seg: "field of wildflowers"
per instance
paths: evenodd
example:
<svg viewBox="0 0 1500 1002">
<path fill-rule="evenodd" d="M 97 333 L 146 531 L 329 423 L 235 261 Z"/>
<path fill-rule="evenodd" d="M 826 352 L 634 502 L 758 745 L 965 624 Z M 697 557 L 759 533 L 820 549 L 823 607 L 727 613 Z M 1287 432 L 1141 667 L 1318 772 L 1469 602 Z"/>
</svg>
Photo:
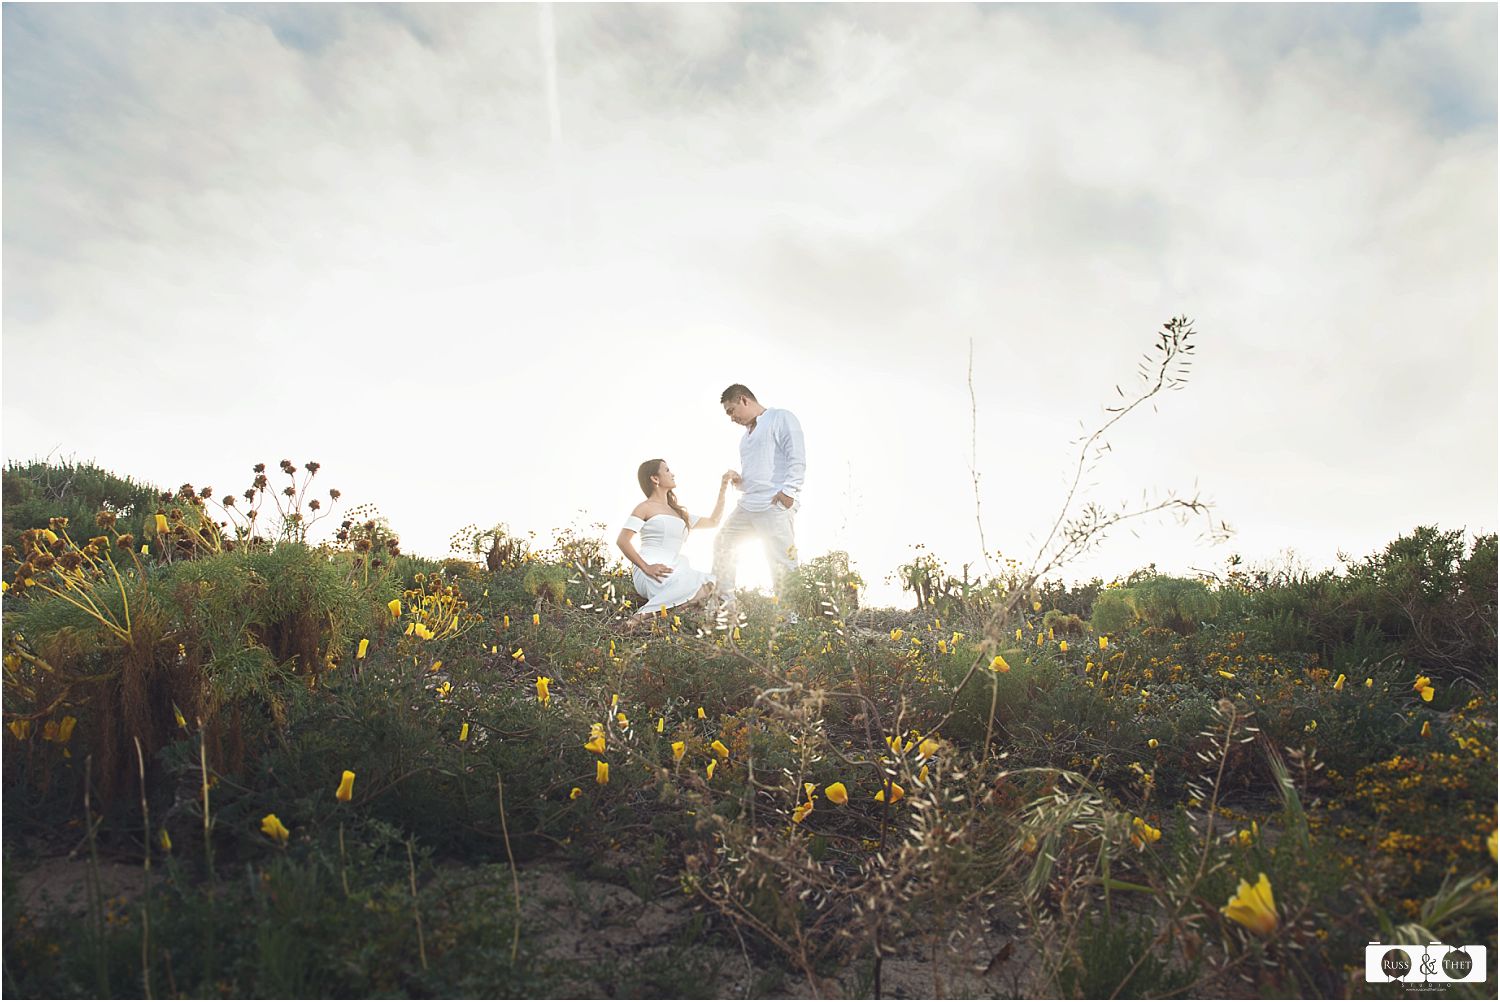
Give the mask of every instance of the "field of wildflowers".
<svg viewBox="0 0 1500 1002">
<path fill-rule="evenodd" d="M 311 489 L 319 466 L 282 463 L 283 489 L 259 466 L 248 491 L 216 500 L 208 487 L 161 493 L 93 470 L 52 516 L 36 517 L 51 484 L 80 471 L 36 466 L 7 469 L 4 622 L 4 953 L 9 996 L 560 995 L 588 986 L 609 995 L 701 995 L 735 992 L 827 996 L 911 993 L 895 976 L 899 958 L 922 957 L 923 992 L 1058 997 L 1396 997 L 1391 987 L 1364 984 L 1364 945 L 1372 940 L 1485 944 L 1496 952 L 1496 539 L 1419 529 L 1342 575 L 1283 577 L 1237 570 L 1225 581 L 1184 581 L 1146 572 L 1080 586 L 1028 579 L 1008 563 L 994 579 L 955 578 L 929 553 L 901 570 L 916 609 L 859 609 L 860 580 L 841 553 L 808 562 L 781 603 L 747 594 L 735 623 L 666 614 L 629 632 L 630 580 L 600 540 L 566 533 L 544 550 L 500 527 L 459 531 L 450 560 L 412 558 L 373 508 L 354 509 L 328 545 L 309 545 L 307 530 L 339 497 Z M 588 964 L 539 934 L 533 879 L 545 870 L 575 890 L 546 908 L 588 939 L 604 921 L 577 879 L 621 887 L 631 909 L 674 909 L 675 923 Z M 71 859 L 85 891 L 73 908 L 50 906 L 29 874 Z M 104 872 L 133 874 L 127 894 L 106 893 Z"/>
</svg>

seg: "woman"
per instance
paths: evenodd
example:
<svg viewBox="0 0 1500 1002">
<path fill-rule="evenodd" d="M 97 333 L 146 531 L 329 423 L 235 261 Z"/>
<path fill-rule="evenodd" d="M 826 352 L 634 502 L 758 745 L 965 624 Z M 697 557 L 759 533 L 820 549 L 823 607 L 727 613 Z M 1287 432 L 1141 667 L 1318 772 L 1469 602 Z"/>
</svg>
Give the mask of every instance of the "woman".
<svg viewBox="0 0 1500 1002">
<path fill-rule="evenodd" d="M 626 520 L 617 540 L 618 547 L 636 568 L 632 576 L 636 589 L 646 600 L 639 612 L 644 617 L 660 610 L 701 602 L 714 593 L 714 576 L 695 570 L 681 554 L 681 548 L 691 528 L 716 528 L 723 512 L 727 487 L 738 478 L 734 471 L 728 471 L 722 476 L 716 506 L 707 518 L 693 517 L 676 501 L 674 476 L 664 460 L 654 459 L 641 464 L 638 470 L 638 482 L 647 499 L 637 506 Z M 633 545 L 632 539 L 639 532 L 640 551 Z"/>
</svg>

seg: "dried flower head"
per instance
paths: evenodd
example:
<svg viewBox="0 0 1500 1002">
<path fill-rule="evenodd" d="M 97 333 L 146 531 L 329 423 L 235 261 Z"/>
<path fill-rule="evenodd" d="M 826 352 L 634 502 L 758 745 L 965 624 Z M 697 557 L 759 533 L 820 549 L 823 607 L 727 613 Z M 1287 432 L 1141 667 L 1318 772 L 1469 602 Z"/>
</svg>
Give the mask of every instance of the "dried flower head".
<svg viewBox="0 0 1500 1002">
<path fill-rule="evenodd" d="M 114 512 L 106 510 L 102 510 L 97 513 L 95 520 L 98 528 L 105 529 L 111 529 L 116 525 L 117 517 Z"/>
<path fill-rule="evenodd" d="M 321 464 L 314 461 L 311 461 L 305 464 L 305 469 L 311 474 L 315 474 L 320 468 Z"/>
<path fill-rule="evenodd" d="M 289 460 L 283 459 L 279 465 L 281 470 L 289 475 L 295 475 L 295 466 Z"/>
<path fill-rule="evenodd" d="M 253 472 L 257 474 L 261 474 L 265 472 L 266 467 L 264 463 L 256 463 L 253 468 Z"/>
<path fill-rule="evenodd" d="M 133 534 L 128 533 L 120 535 L 116 542 L 116 546 L 121 549 L 127 551 L 133 550 L 135 542 Z"/>
</svg>

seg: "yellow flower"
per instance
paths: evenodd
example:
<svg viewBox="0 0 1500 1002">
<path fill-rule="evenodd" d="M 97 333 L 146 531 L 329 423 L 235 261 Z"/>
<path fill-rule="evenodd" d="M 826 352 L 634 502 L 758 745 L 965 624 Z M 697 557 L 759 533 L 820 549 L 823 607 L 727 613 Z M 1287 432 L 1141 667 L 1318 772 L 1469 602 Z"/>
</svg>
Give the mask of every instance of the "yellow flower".
<svg viewBox="0 0 1500 1002">
<path fill-rule="evenodd" d="M 285 845 L 290 834 L 274 813 L 265 816 L 261 823 L 261 831 L 279 844 Z"/>
<path fill-rule="evenodd" d="M 612 694 L 611 707 L 611 711 L 617 710 L 619 703 L 619 695 L 616 693 Z"/>
<path fill-rule="evenodd" d="M 1108 640 L 1107 636 L 1101 635 L 1098 639 L 1098 644 L 1100 651 L 1108 649 Z"/>
<path fill-rule="evenodd" d="M 1135 817 L 1132 822 L 1134 830 L 1132 841 L 1138 846 L 1156 842 L 1161 839 L 1161 831 L 1153 827 L 1143 819 L 1139 817 Z"/>
<path fill-rule="evenodd" d="M 1274 932 L 1278 924 L 1278 920 L 1272 888 L 1268 877 L 1262 871 L 1254 887 L 1242 879 L 1239 883 L 1237 892 L 1221 910 L 1225 916 L 1259 935 L 1269 935 Z"/>
<path fill-rule="evenodd" d="M 388 604 L 388 608 L 393 618 L 400 619 L 402 608 L 400 599 L 393 599 Z"/>
<path fill-rule="evenodd" d="M 466 742 L 468 738 L 470 726 L 466 720 L 462 725 L 459 738 L 460 743 Z"/>
<path fill-rule="evenodd" d="M 707 766 L 706 771 L 707 779 L 712 780 L 714 773 L 716 769 L 717 761 L 716 759 L 711 759 Z"/>
<path fill-rule="evenodd" d="M 918 752 L 921 757 L 925 758 L 929 758 L 935 754 L 940 747 L 940 741 L 933 738 L 927 738 L 922 741 L 918 747 Z"/>
<path fill-rule="evenodd" d="M 538 676 L 536 682 L 537 698 L 540 703 L 545 706 L 550 705 L 550 684 L 553 678 L 545 676 Z"/>
<path fill-rule="evenodd" d="M 1431 702 L 1435 694 L 1435 690 L 1431 685 L 1423 687 L 1420 691 L 1421 697 L 1424 702 Z"/>
<path fill-rule="evenodd" d="M 1032 605 L 1033 612 L 1040 612 L 1042 608 L 1042 603 L 1039 601 L 1034 601 Z"/>
<path fill-rule="evenodd" d="M 1430 737 L 1431 732 L 1430 723 L 1429 721 L 1424 721 L 1421 730 L 1421 736 L 1424 738 Z"/>
<path fill-rule="evenodd" d="M 676 741 L 671 744 L 672 753 L 673 751 L 674 761 L 680 762 L 685 753 L 685 743 L 682 741 Z"/>
<path fill-rule="evenodd" d="M 1028 833 L 1022 843 L 1021 848 L 1023 852 L 1030 853 L 1035 851 L 1038 845 L 1037 840 L 1034 834 Z"/>
<path fill-rule="evenodd" d="M 1340 673 L 1333 687 L 1335 691 L 1342 691 L 1346 678 L 1345 674 Z"/>
<path fill-rule="evenodd" d="M 1317 729 L 1318 725 L 1316 720 L 1312 718 L 1304 727 L 1304 732 L 1311 733 Z"/>
<path fill-rule="evenodd" d="M 1148 747 L 1154 749 L 1159 746 L 1159 742 L 1157 738 L 1152 738 L 1148 740 Z"/>
<path fill-rule="evenodd" d="M 367 638 L 361 640 L 358 646 L 356 658 L 357 660 L 361 660 L 365 658 L 368 650 L 369 642 Z"/>
<path fill-rule="evenodd" d="M 603 754 L 606 749 L 606 743 L 603 734 L 595 736 L 582 747 L 594 754 Z"/>
<path fill-rule="evenodd" d="M 697 709 L 697 717 L 700 719 L 706 719 L 706 715 L 704 710 L 700 705 Z"/>
<path fill-rule="evenodd" d="M 1064 640 L 1059 643 L 1059 649 L 1061 653 L 1066 653 L 1068 649 L 1068 645 L 1066 640 Z"/>
<path fill-rule="evenodd" d="M 403 635 L 406 636 L 411 636 L 414 632 L 417 624 L 412 623 L 408 625 Z"/>
<path fill-rule="evenodd" d="M 721 741 L 716 739 L 710 745 L 711 749 L 721 758 L 727 759 L 729 755 L 729 751 Z"/>
<path fill-rule="evenodd" d="M 1218 670 L 1217 673 L 1220 677 L 1227 679 L 1234 679 L 1235 675 L 1230 672 L 1222 670 Z"/>
<path fill-rule="evenodd" d="M 582 791 L 580 787 L 573 787 L 570 792 L 569 797 L 570 800 L 576 800 L 582 795 Z"/>
<path fill-rule="evenodd" d="M 172 849 L 172 842 L 169 834 L 166 828 L 161 828 L 159 835 L 159 843 L 164 851 L 170 853 Z"/>
<path fill-rule="evenodd" d="M 441 669 L 443 662 L 441 659 L 437 659 L 429 669 L 429 673 L 436 673 Z"/>
<path fill-rule="evenodd" d="M 900 641 L 904 634 L 902 629 L 898 628 L 890 630 L 890 638 L 893 642 Z"/>
<path fill-rule="evenodd" d="M 507 613 L 506 615 L 503 615 L 503 629 L 509 629 L 510 625 L 510 618 Z"/>
<path fill-rule="evenodd" d="M 1015 641 L 1021 641 L 1023 636 L 1021 628 L 1017 628 L 1015 632 Z"/>
<path fill-rule="evenodd" d="M 947 644 L 945 640 L 939 639 L 937 642 L 937 649 L 940 654 L 947 654 Z"/>
<path fill-rule="evenodd" d="M 992 671 L 1003 673 L 1010 671 L 1010 667 L 1003 657 L 997 654 L 992 659 L 990 666 Z"/>
<path fill-rule="evenodd" d="M 596 761 L 596 783 L 600 785 L 607 785 L 609 781 L 609 766 L 607 762 L 601 761 Z"/>
<path fill-rule="evenodd" d="M 1487 847 L 1493 859 L 1500 859 L 1500 841 L 1500 829 L 1495 829 L 1487 839 Z"/>
<path fill-rule="evenodd" d="M 904 789 L 898 784 L 893 781 L 889 781 L 889 788 L 891 792 L 890 803 L 894 804 L 900 801 L 904 796 Z M 874 799 L 878 802 L 884 802 L 886 799 L 886 791 L 882 790 L 875 795 Z"/>
<path fill-rule="evenodd" d="M 810 800 L 805 803 L 794 808 L 792 814 L 793 823 L 800 823 L 804 820 L 808 813 L 812 812 L 814 808 L 814 803 Z"/>
<path fill-rule="evenodd" d="M 1240 830 L 1234 835 L 1241 847 L 1248 847 L 1253 841 L 1253 836 L 1250 830 Z"/>
<path fill-rule="evenodd" d="M 16 720 L 8 724 L 7 727 L 16 738 L 20 740 L 26 740 L 30 733 L 31 727 L 31 721 L 27 720 Z"/>
<path fill-rule="evenodd" d="M 446 697 L 451 691 L 452 687 L 450 682 L 445 680 L 442 684 L 436 687 L 436 692 L 440 698 Z"/>
<path fill-rule="evenodd" d="M 1041 633 L 1039 631 L 1036 637 L 1036 642 L 1037 646 L 1042 646 L 1044 642 L 1044 635 Z"/>
<path fill-rule="evenodd" d="M 1099 680 L 1101 684 L 1107 682 L 1110 674 L 1108 670 L 1105 670 L 1102 674 Z"/>
<path fill-rule="evenodd" d="M 186 729 L 187 723 L 183 715 L 174 702 L 173 707 L 174 719 L 179 728 Z"/>
<path fill-rule="evenodd" d="M 338 787 L 335 794 L 337 800 L 348 802 L 352 799 L 352 792 L 355 775 L 354 771 L 344 770 Z"/>
<path fill-rule="evenodd" d="M 1373 678 L 1367 678 L 1364 684 L 1366 688 L 1373 688 Z"/>
<path fill-rule="evenodd" d="M 1431 679 L 1424 675 L 1420 675 L 1414 680 L 1413 687 L 1413 691 L 1419 691 L 1426 687 L 1430 687 L 1431 683 Z"/>
<path fill-rule="evenodd" d="M 534 626 L 539 624 L 540 620 L 539 615 L 534 613 L 532 617 L 532 621 Z"/>
<path fill-rule="evenodd" d="M 162 514 L 159 513 L 155 515 L 155 527 L 158 534 L 167 533 L 169 529 L 167 518 Z"/>
<path fill-rule="evenodd" d="M 830 802 L 840 805 L 846 804 L 848 800 L 848 794 L 845 785 L 841 782 L 836 782 L 827 786 L 824 791 L 825 795 Z"/>
<path fill-rule="evenodd" d="M 76 718 L 72 716 L 64 716 L 59 723 L 57 729 L 57 743 L 64 744 L 68 742 L 75 727 L 77 722 Z"/>
<path fill-rule="evenodd" d="M 927 784 L 929 773 L 929 765 L 924 764 L 921 769 L 918 776 L 918 782 L 922 784 Z"/>
<path fill-rule="evenodd" d="M 655 727 L 656 733 L 661 734 L 664 730 L 664 718 L 659 717 Z"/>
</svg>

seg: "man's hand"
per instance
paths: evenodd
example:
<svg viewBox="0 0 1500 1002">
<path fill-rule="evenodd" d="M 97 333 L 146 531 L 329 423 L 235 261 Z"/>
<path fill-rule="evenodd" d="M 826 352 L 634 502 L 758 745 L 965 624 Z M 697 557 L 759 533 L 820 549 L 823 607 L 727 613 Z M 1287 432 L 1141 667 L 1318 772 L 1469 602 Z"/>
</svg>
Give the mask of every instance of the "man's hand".
<svg viewBox="0 0 1500 1002">
<path fill-rule="evenodd" d="M 795 500 L 784 492 L 778 492 L 773 499 L 783 508 L 789 510 L 794 506 Z"/>
<path fill-rule="evenodd" d="M 659 582 L 668 576 L 673 572 L 673 568 L 669 565 L 658 563 L 654 563 L 642 568 L 644 574 L 653 580 Z"/>
</svg>

